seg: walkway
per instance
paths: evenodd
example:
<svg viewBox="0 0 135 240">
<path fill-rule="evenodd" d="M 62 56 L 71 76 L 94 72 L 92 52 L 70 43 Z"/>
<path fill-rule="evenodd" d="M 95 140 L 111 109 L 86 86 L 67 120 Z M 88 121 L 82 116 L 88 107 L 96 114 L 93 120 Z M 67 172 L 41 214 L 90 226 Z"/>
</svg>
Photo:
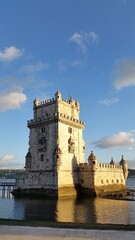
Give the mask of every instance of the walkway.
<svg viewBox="0 0 135 240">
<path fill-rule="evenodd" d="M 13 226 L 6 226 L 0 225 L 0 240 L 27 240 L 77 240 L 119 240 L 128 240 L 134 240 L 135 238 L 135 231 L 128 231 L 118 230 L 120 231 L 112 230 L 91 230 L 71 229 L 66 229 L 42 227 L 33 227 Z"/>
</svg>

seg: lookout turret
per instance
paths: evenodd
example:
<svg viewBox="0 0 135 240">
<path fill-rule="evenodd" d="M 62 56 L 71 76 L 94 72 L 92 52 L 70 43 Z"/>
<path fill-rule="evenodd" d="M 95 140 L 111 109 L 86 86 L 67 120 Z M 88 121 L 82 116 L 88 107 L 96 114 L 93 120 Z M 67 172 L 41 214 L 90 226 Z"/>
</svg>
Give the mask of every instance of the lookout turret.
<svg viewBox="0 0 135 240">
<path fill-rule="evenodd" d="M 115 162 L 112 156 L 111 160 L 110 165 L 115 165 Z"/>
<path fill-rule="evenodd" d="M 124 160 L 123 154 L 121 158 L 120 165 L 121 165 L 123 170 L 124 178 L 127 179 L 128 173 L 128 167 L 127 162 L 128 161 Z"/>
<path fill-rule="evenodd" d="M 55 100 L 59 101 L 62 100 L 62 96 L 60 91 L 58 90 L 55 94 Z"/>
<path fill-rule="evenodd" d="M 36 97 L 35 100 L 33 102 L 33 108 L 39 105 L 39 101 Z"/>
<path fill-rule="evenodd" d="M 92 169 L 94 172 L 96 170 L 96 166 L 97 162 L 96 156 L 95 156 L 93 151 L 91 151 L 91 153 L 89 157 L 88 158 L 88 163 L 89 165 Z"/>
</svg>

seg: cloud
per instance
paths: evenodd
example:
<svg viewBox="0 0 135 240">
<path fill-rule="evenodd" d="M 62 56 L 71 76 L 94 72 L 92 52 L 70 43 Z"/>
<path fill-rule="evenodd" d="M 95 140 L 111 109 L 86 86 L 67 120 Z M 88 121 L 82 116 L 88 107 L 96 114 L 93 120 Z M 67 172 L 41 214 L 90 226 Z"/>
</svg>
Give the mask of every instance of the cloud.
<svg viewBox="0 0 135 240">
<path fill-rule="evenodd" d="M 24 164 L 18 161 L 18 160 L 15 156 L 7 154 L 1 157 L 0 158 L 0 169 L 22 169 L 24 168 Z"/>
<path fill-rule="evenodd" d="M 11 47 L 7 47 L 2 51 L 0 51 L 0 61 L 3 62 L 8 62 L 16 59 L 20 57 L 21 55 L 22 57 L 23 52 L 24 51 L 13 46 L 9 46 Z"/>
<path fill-rule="evenodd" d="M 19 109 L 24 102 L 25 104 L 25 102 L 27 99 L 26 95 L 22 92 L 22 89 L 18 89 L 16 90 L 4 91 L 0 93 L 0 111 L 4 111 L 12 109 Z"/>
<path fill-rule="evenodd" d="M 119 99 L 115 98 L 111 98 L 113 99 L 107 99 L 101 100 L 97 103 L 102 104 L 108 106 L 113 104 L 119 101 Z"/>
<path fill-rule="evenodd" d="M 70 68 L 74 68 L 75 66 L 75 68 L 80 67 L 80 68 L 84 67 L 85 63 L 86 63 L 85 60 L 81 59 L 76 59 L 72 61 L 68 60 L 70 61 L 62 59 L 58 62 L 57 67 L 58 65 L 58 70 L 61 71 L 65 71 Z"/>
<path fill-rule="evenodd" d="M 131 144 L 135 143 L 135 140 L 132 133 L 130 132 L 120 132 L 112 136 L 108 136 L 101 139 L 97 141 L 96 141 L 92 143 L 96 146 L 94 147 L 105 148 L 120 147 L 130 146 Z"/>
<path fill-rule="evenodd" d="M 116 65 L 113 74 L 114 72 L 114 78 L 113 83 L 116 89 L 119 90 L 126 87 L 135 86 L 135 59 L 130 59 L 126 60 L 119 60 Z"/>
<path fill-rule="evenodd" d="M 86 53 L 87 51 L 88 44 L 91 42 L 94 43 L 98 43 L 99 41 L 99 36 L 94 32 L 81 32 L 79 33 L 74 33 L 69 39 L 69 41 L 75 42 L 79 48 L 80 48 L 83 53 Z"/>
<path fill-rule="evenodd" d="M 29 74 L 33 74 L 37 72 L 39 72 L 45 69 L 46 70 L 49 66 L 49 64 L 47 63 L 43 63 L 39 61 L 37 63 L 33 64 L 31 64 L 25 65 L 20 68 L 20 72 L 26 73 Z"/>
<path fill-rule="evenodd" d="M 11 161 L 15 160 L 15 157 L 12 155 L 10 155 L 6 154 L 6 155 L 0 158 L 0 162 Z"/>
</svg>

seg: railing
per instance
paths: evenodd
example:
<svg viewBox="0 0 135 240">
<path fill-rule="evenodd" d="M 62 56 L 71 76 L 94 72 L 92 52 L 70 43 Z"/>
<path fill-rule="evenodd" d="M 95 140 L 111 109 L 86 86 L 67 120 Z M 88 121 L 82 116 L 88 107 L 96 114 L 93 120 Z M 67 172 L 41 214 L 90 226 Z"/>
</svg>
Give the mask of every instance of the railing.
<svg viewBox="0 0 135 240">
<path fill-rule="evenodd" d="M 15 182 L 0 182 L 0 186 L 15 186 Z"/>
<path fill-rule="evenodd" d="M 0 196 L 3 198 L 8 197 L 6 198 L 10 198 L 11 197 L 11 193 L 15 188 L 15 182 L 0 182 Z"/>
</svg>

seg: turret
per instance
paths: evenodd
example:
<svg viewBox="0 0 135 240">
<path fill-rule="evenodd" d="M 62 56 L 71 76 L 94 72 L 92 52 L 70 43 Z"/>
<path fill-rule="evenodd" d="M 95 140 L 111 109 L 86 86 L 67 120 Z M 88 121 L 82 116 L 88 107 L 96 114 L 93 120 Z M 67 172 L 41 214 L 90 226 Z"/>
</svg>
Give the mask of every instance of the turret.
<svg viewBox="0 0 135 240">
<path fill-rule="evenodd" d="M 37 118 L 37 109 L 36 108 L 39 104 L 39 100 L 35 98 L 35 100 L 33 102 L 33 109 L 34 113 L 33 111 L 34 115 L 34 119 Z"/>
<path fill-rule="evenodd" d="M 111 160 L 110 165 L 115 165 L 115 162 L 112 156 Z"/>
<path fill-rule="evenodd" d="M 61 92 L 58 90 L 55 94 L 55 100 L 58 101 L 62 100 Z"/>
<path fill-rule="evenodd" d="M 39 101 L 36 97 L 35 100 L 33 102 L 33 109 L 37 106 L 39 105 Z"/>
<path fill-rule="evenodd" d="M 62 151 L 59 146 L 58 143 L 54 151 L 54 168 L 56 168 L 58 170 L 62 163 L 61 160 Z"/>
<path fill-rule="evenodd" d="M 97 161 L 96 157 L 93 152 L 92 150 L 91 153 L 89 157 L 88 158 L 88 164 L 93 171 L 97 170 L 96 169 Z"/>
<path fill-rule="evenodd" d="M 79 113 L 80 110 L 80 105 L 78 101 L 75 101 L 75 102 L 76 107 Z"/>
<path fill-rule="evenodd" d="M 32 157 L 30 151 L 28 151 L 28 153 L 26 155 L 25 160 L 26 158 L 25 163 L 25 167 L 26 171 L 29 170 L 27 171 L 31 170 L 31 165 Z"/>
<path fill-rule="evenodd" d="M 121 158 L 120 164 L 122 167 L 125 180 L 127 179 L 128 175 L 128 167 L 127 162 L 128 161 L 124 160 L 123 154 Z"/>
</svg>

